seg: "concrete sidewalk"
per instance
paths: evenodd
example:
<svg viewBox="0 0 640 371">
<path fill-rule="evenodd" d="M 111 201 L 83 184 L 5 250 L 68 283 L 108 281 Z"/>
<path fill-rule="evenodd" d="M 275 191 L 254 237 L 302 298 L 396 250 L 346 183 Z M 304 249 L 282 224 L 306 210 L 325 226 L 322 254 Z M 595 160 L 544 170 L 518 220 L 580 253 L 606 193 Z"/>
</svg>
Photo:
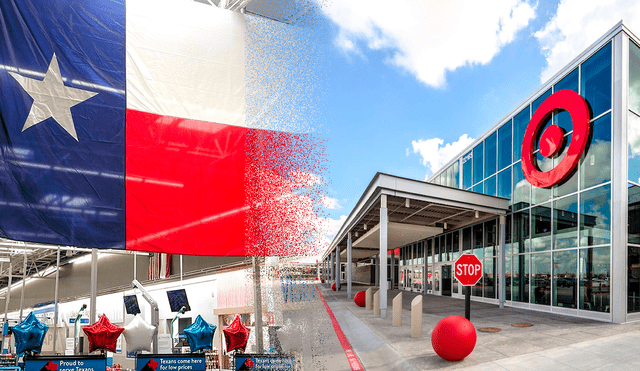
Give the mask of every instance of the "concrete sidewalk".
<svg viewBox="0 0 640 371">
<path fill-rule="evenodd" d="M 403 327 L 392 327 L 392 299 L 401 291 L 390 290 L 388 296 L 388 318 L 382 319 L 368 311 L 355 305 L 352 299 L 347 299 L 346 290 L 335 292 L 325 285 L 318 285 L 355 352 L 366 370 L 417 370 L 465 368 L 471 370 L 632 370 L 640 369 L 640 323 L 631 323 L 619 325 L 560 315 L 510 308 L 500 309 L 497 305 L 475 302 L 471 302 L 471 322 L 477 327 L 496 327 L 502 330 L 496 333 L 477 332 L 478 337 L 475 349 L 466 359 L 458 362 L 449 362 L 441 359 L 433 350 L 431 344 L 431 331 L 439 320 L 449 315 L 464 315 L 464 301 L 445 297 L 425 295 L 423 302 L 423 338 L 411 339 L 410 320 L 410 301 L 418 294 L 403 291 Z M 532 323 L 532 327 L 512 327 L 512 323 Z M 353 288 L 353 293 L 366 289 L 366 285 Z"/>
</svg>

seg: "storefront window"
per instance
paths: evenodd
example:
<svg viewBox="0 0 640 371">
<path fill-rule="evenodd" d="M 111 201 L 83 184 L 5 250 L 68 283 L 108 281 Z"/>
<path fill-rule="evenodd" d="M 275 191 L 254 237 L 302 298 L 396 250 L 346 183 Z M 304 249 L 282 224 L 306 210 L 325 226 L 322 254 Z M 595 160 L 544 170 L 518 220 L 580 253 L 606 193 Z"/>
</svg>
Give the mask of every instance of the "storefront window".
<svg viewBox="0 0 640 371">
<path fill-rule="evenodd" d="M 480 142 L 473 150 L 473 185 L 483 180 L 483 142 Z"/>
<path fill-rule="evenodd" d="M 513 215 L 513 253 L 522 253 L 529 252 L 529 210 L 515 213 Z"/>
<path fill-rule="evenodd" d="M 496 175 L 494 175 L 484 181 L 484 194 L 485 194 L 492 196 L 496 196 Z"/>
<path fill-rule="evenodd" d="M 472 228 L 468 227 L 463 229 L 462 233 L 463 243 L 463 252 L 467 252 L 471 250 L 472 243 L 471 238 L 471 229 Z"/>
<path fill-rule="evenodd" d="M 506 215 L 505 232 L 505 254 L 510 254 L 512 253 L 511 248 L 512 238 L 511 240 L 512 234 L 512 215 Z"/>
<path fill-rule="evenodd" d="M 508 254 L 505 258 L 505 300 L 512 300 L 511 291 L 512 280 L 511 265 L 512 256 Z"/>
<path fill-rule="evenodd" d="M 592 111 L 592 117 L 596 117 L 603 113 L 611 108 L 611 92 L 612 88 L 611 67 L 611 60 L 612 52 L 611 43 L 610 42 L 582 64 L 581 91 L 583 96 L 589 104 Z"/>
<path fill-rule="evenodd" d="M 512 178 L 511 171 L 511 166 L 499 172 L 497 180 L 497 196 L 502 197 L 509 199 L 511 198 L 511 192 L 512 188 L 511 183 Z"/>
<path fill-rule="evenodd" d="M 542 102 L 548 98 L 551 94 L 551 89 L 549 89 L 546 91 L 532 102 L 532 109 L 531 107 L 532 116 L 536 111 Z"/>
<path fill-rule="evenodd" d="M 607 114 L 593 123 L 592 138 L 580 162 L 581 180 L 581 189 L 585 189 L 595 185 L 609 181 L 611 178 L 611 114 Z"/>
<path fill-rule="evenodd" d="M 530 119 L 530 114 L 529 107 L 527 106 L 513 118 L 513 162 L 520 160 L 521 156 L 522 143 L 524 139 L 524 135 Z"/>
<path fill-rule="evenodd" d="M 496 255 L 495 251 L 495 247 L 497 239 L 497 224 L 495 219 L 484 223 L 484 256 L 487 257 L 494 256 Z"/>
<path fill-rule="evenodd" d="M 580 246 L 589 246 L 606 244 L 610 243 L 611 204 L 611 194 L 610 185 L 607 185 L 586 191 L 580 194 Z"/>
<path fill-rule="evenodd" d="M 451 187 L 458 188 L 459 188 L 459 163 L 457 160 L 452 166 L 452 182 Z"/>
<path fill-rule="evenodd" d="M 523 302 L 529 302 L 529 254 L 522 254 L 520 255 L 513 255 L 512 265 L 512 301 Z"/>
<path fill-rule="evenodd" d="M 628 191 L 628 242 L 632 244 L 640 244 L 640 187 L 633 184 L 629 184 Z"/>
<path fill-rule="evenodd" d="M 484 148 L 485 148 L 484 157 L 485 155 L 484 172 L 484 176 L 485 178 L 495 174 L 496 170 L 497 154 L 497 132 L 494 132 L 486 138 Z"/>
<path fill-rule="evenodd" d="M 528 207 L 530 203 L 530 192 L 531 186 L 527 180 L 526 180 L 522 171 L 521 165 L 520 161 L 513 166 L 513 188 L 514 186 L 512 201 L 512 207 L 514 211 L 516 211 Z"/>
<path fill-rule="evenodd" d="M 551 253 L 543 253 L 541 254 L 531 254 L 531 303 L 547 305 L 551 303 Z"/>
<path fill-rule="evenodd" d="M 580 250 L 579 270 L 580 280 L 580 309 L 604 312 L 610 312 L 610 249 L 608 245 L 603 247 L 590 248 Z"/>
<path fill-rule="evenodd" d="M 640 247 L 633 246 L 629 246 L 628 251 L 628 300 L 627 309 L 629 313 L 640 312 Z"/>
<path fill-rule="evenodd" d="M 506 167 L 512 164 L 512 123 L 510 119 L 508 122 L 498 129 L 498 170 L 504 169 Z"/>
<path fill-rule="evenodd" d="M 473 184 L 472 179 L 473 181 L 473 174 L 472 167 L 473 163 L 472 158 L 473 160 L 473 154 L 471 150 L 462 158 L 463 178 L 463 189 L 469 189 Z"/>
<path fill-rule="evenodd" d="M 453 169 L 451 165 L 446 171 L 446 186 L 451 187 L 453 182 L 452 179 L 452 173 Z"/>
<path fill-rule="evenodd" d="M 578 202 L 577 195 L 573 195 L 554 201 L 553 236 L 553 249 L 564 249 L 578 246 Z"/>
<path fill-rule="evenodd" d="M 532 222 L 531 231 L 532 229 L 531 238 L 531 252 L 550 250 L 551 248 L 551 204 L 549 203 L 531 209 L 531 216 Z"/>
<path fill-rule="evenodd" d="M 452 252 L 452 235 L 453 234 L 449 233 L 442 237 L 446 237 L 446 259 L 443 259 L 443 261 L 449 261 L 451 260 Z"/>
<path fill-rule="evenodd" d="M 483 278 L 484 280 L 484 298 L 496 298 L 496 285 L 497 281 L 495 278 L 496 273 L 498 272 L 497 265 L 497 258 L 485 258 L 483 262 L 483 266 L 484 274 Z"/>
<path fill-rule="evenodd" d="M 460 235 L 459 231 L 455 231 L 452 235 L 453 240 L 452 245 L 452 260 L 455 261 L 460 255 L 459 239 Z"/>
<path fill-rule="evenodd" d="M 640 114 L 640 49 L 635 43 L 631 42 L 629 44 L 629 108 L 639 114 Z"/>
<path fill-rule="evenodd" d="M 577 308 L 577 250 L 567 250 L 569 251 L 553 252 L 553 288 L 554 290 L 553 305 L 562 307 L 573 308 Z"/>
<path fill-rule="evenodd" d="M 434 246 L 433 247 L 433 253 L 434 261 L 435 263 L 440 262 L 440 245 L 439 241 L 440 241 L 439 237 L 437 237 L 433 239 Z"/>
<path fill-rule="evenodd" d="M 628 180 L 633 182 L 640 183 L 640 116 L 630 111 L 629 110 L 628 119 L 628 129 L 627 133 L 628 147 Z"/>
<path fill-rule="evenodd" d="M 483 230 L 482 223 L 475 225 L 471 228 L 473 228 L 473 252 L 477 257 L 481 259 L 483 256 Z"/>
</svg>

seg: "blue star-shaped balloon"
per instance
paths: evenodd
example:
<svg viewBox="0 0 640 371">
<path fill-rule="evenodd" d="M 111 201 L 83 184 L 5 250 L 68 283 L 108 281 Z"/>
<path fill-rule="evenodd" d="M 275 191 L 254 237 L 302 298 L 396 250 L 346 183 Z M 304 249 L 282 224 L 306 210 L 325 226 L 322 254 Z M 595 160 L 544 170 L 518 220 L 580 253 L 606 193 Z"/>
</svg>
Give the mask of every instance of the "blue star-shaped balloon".
<svg viewBox="0 0 640 371">
<path fill-rule="evenodd" d="M 26 318 L 12 329 L 15 338 L 16 352 L 20 355 L 27 351 L 40 354 L 46 332 L 48 331 L 49 327 L 37 319 L 32 311 Z"/>
<path fill-rule="evenodd" d="M 184 332 L 188 340 L 190 348 L 192 352 L 205 349 L 212 349 L 213 336 L 217 327 L 217 326 L 207 323 L 199 314 L 193 324 L 184 329 Z"/>
</svg>

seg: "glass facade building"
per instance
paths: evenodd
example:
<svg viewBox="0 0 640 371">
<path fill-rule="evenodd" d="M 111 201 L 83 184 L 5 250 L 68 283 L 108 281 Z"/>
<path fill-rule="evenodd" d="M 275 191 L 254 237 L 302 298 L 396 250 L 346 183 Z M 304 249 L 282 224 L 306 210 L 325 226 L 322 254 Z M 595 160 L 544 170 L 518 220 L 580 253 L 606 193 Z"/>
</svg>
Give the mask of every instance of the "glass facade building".
<svg viewBox="0 0 640 371">
<path fill-rule="evenodd" d="M 504 285 L 506 305 L 621 323 L 640 319 L 640 41 L 621 23 L 611 30 L 428 180 L 427 182 L 509 199 L 510 211 L 506 216 L 504 252 L 498 240 L 499 218 L 486 220 L 400 247 L 400 269 L 405 277 L 420 269 L 420 290 L 429 293 L 462 297 L 462 288 L 453 278 L 452 265 L 461 253 L 474 253 L 484 264 L 483 278 L 471 289 L 472 300 L 498 302 L 500 286 Z M 589 108 L 591 135 L 577 167 L 563 181 L 548 188 L 537 188 L 528 182 L 522 171 L 522 144 L 532 116 L 543 101 L 559 90 L 572 90 L 584 98 Z M 541 134 L 549 125 L 557 125 L 564 130 L 564 144 L 555 156 L 542 157 L 536 138 L 534 157 L 537 167 L 544 172 L 555 168 L 563 159 L 572 140 L 573 122 L 568 111 L 556 110 L 542 125 Z M 505 261 L 505 283 L 498 281 L 498 262 L 504 253 Z M 415 291 L 418 287 L 412 279 L 410 289 Z"/>
</svg>

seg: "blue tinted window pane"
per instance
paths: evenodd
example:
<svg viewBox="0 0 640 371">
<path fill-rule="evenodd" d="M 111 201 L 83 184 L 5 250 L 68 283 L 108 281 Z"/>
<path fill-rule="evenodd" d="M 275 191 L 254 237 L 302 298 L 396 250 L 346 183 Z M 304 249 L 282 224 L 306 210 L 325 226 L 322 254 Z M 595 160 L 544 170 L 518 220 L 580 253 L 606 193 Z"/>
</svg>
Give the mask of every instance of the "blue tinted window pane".
<svg viewBox="0 0 640 371">
<path fill-rule="evenodd" d="M 531 209 L 531 218 L 532 222 L 531 227 L 531 251 L 533 252 L 538 251 L 551 250 L 551 204 L 548 203 Z"/>
<path fill-rule="evenodd" d="M 481 181 L 483 178 L 483 142 L 480 142 L 473 150 L 473 182 L 474 184 Z"/>
<path fill-rule="evenodd" d="M 612 88 L 611 73 L 611 43 L 609 43 L 582 64 L 582 74 L 581 89 L 582 95 L 590 106 L 592 113 L 592 117 L 596 117 L 611 108 L 611 92 Z"/>
<path fill-rule="evenodd" d="M 452 183 L 452 167 L 449 167 L 446 171 L 446 178 L 445 185 L 449 187 L 451 187 Z"/>
<path fill-rule="evenodd" d="M 611 194 L 610 185 L 607 185 L 586 191 L 580 194 L 580 246 L 590 246 L 610 243 L 611 204 Z"/>
<path fill-rule="evenodd" d="M 640 244 L 640 186 L 634 185 L 629 183 L 628 186 L 628 242 L 632 244 Z M 637 285 L 640 285 L 640 281 L 637 280 Z M 639 302 L 640 304 L 640 297 L 638 297 Z M 640 307 L 638 307 L 639 312 L 640 311 Z"/>
<path fill-rule="evenodd" d="M 496 175 L 494 175 L 484 181 L 484 193 L 488 195 L 495 196 L 496 196 Z"/>
<path fill-rule="evenodd" d="M 483 182 L 479 183 L 472 188 L 472 191 L 478 193 L 483 193 Z"/>
<path fill-rule="evenodd" d="M 561 90 L 571 90 L 578 93 L 579 81 L 579 73 L 577 68 L 576 68 L 561 80 L 554 86 L 554 92 L 557 92 Z"/>
<path fill-rule="evenodd" d="M 577 262 L 577 250 L 565 251 L 557 252 L 553 254 L 553 305 L 556 306 L 571 308 L 576 308 L 577 304 L 577 271 L 578 267 Z"/>
<path fill-rule="evenodd" d="M 610 290 L 611 292 L 610 279 L 610 246 L 600 247 L 580 250 L 579 255 L 579 273 L 580 283 L 579 288 L 580 292 L 579 301 L 579 309 L 603 312 L 610 312 Z"/>
<path fill-rule="evenodd" d="M 553 249 L 564 249 L 578 246 L 578 201 L 577 194 L 554 201 L 553 238 Z"/>
<path fill-rule="evenodd" d="M 511 157 L 512 155 L 512 125 L 511 120 L 498 129 L 498 169 L 502 169 L 507 166 L 511 165 L 512 161 Z"/>
<path fill-rule="evenodd" d="M 628 117 L 628 180 L 635 182 L 640 183 L 640 117 L 632 112 L 629 112 Z"/>
<path fill-rule="evenodd" d="M 525 302 L 529 302 L 529 262 L 530 254 L 524 254 L 520 255 L 514 255 L 512 262 L 512 301 Z"/>
<path fill-rule="evenodd" d="M 532 103 L 532 110 L 530 110 L 534 113 L 543 101 L 551 95 L 551 89 L 549 89 L 540 96 L 533 102 Z"/>
<path fill-rule="evenodd" d="M 521 165 L 520 161 L 513 166 L 513 195 L 511 203 L 514 211 L 519 210 L 523 208 L 528 207 L 530 203 L 530 189 L 531 187 L 528 181 L 526 180 L 522 171 Z"/>
<path fill-rule="evenodd" d="M 607 114 L 594 122 L 592 128 L 592 139 L 580 161 L 581 181 L 581 189 L 585 189 L 598 184 L 611 180 L 611 114 Z"/>
<path fill-rule="evenodd" d="M 518 253 L 522 253 L 529 252 L 530 232 L 529 214 L 529 210 L 515 213 L 513 215 L 513 239 L 512 246 L 514 254 Z"/>
<path fill-rule="evenodd" d="M 472 173 L 472 168 L 473 160 L 472 162 L 473 155 L 471 151 L 462 158 L 462 162 L 463 174 L 462 173 L 463 181 L 463 189 L 467 189 L 472 186 L 472 177 L 473 171 Z"/>
<path fill-rule="evenodd" d="M 637 113 L 640 113 L 640 49 L 637 45 L 630 41 L 629 50 L 629 109 L 633 110 Z"/>
<path fill-rule="evenodd" d="M 511 171 L 511 167 L 510 167 L 498 173 L 497 186 L 497 196 L 506 198 L 510 199 L 512 192 L 511 180 L 512 182 Z"/>
<path fill-rule="evenodd" d="M 495 132 L 485 139 L 485 163 L 484 176 L 485 178 L 495 174 L 496 170 L 497 142 L 497 133 Z"/>
<path fill-rule="evenodd" d="M 455 188 L 459 188 L 459 162 L 457 161 L 453 164 L 452 169 L 452 182 L 451 186 Z"/>
<path fill-rule="evenodd" d="M 547 305 L 551 305 L 551 284 L 550 280 L 551 274 L 551 253 L 544 253 L 542 254 L 531 254 L 531 298 L 530 302 L 536 304 Z"/>
<path fill-rule="evenodd" d="M 514 155 L 513 160 L 514 162 L 519 160 L 521 156 L 521 150 L 524 137 L 524 134 L 529 123 L 530 117 L 529 107 L 525 108 L 513 118 L 513 153 Z"/>
</svg>

